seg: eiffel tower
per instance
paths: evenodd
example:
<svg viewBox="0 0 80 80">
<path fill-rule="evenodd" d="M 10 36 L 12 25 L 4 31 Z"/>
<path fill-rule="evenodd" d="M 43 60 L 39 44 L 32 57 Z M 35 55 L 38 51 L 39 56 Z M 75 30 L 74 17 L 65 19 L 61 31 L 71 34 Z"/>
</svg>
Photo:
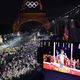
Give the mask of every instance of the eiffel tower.
<svg viewBox="0 0 80 80">
<path fill-rule="evenodd" d="M 34 21 L 39 23 L 43 25 L 41 26 L 45 26 L 44 27 L 47 31 L 50 27 L 50 23 L 48 18 L 46 14 L 45 7 L 44 9 L 44 4 L 43 0 L 22 0 L 21 4 L 23 4 L 21 6 L 20 13 L 18 17 L 14 22 L 12 28 L 13 28 L 13 32 L 15 32 L 20 31 L 21 25 L 28 22 Z"/>
</svg>

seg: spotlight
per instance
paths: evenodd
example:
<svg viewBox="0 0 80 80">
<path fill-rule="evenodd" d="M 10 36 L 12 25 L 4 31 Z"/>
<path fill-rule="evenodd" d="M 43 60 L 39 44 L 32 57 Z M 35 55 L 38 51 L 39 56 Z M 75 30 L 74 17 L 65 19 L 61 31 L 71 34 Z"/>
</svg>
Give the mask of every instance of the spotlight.
<svg viewBox="0 0 80 80">
<path fill-rule="evenodd" d="M 52 23 L 55 24 L 55 22 L 56 21 L 52 20 Z"/>
<path fill-rule="evenodd" d="M 50 36 L 53 36 L 53 34 L 54 33 L 50 32 Z"/>
<path fill-rule="evenodd" d="M 80 50 L 80 43 L 78 47 Z"/>
<path fill-rule="evenodd" d="M 20 36 L 20 32 L 17 32 L 17 36 L 19 37 Z"/>
<path fill-rule="evenodd" d="M 3 42 L 3 39 L 1 35 L 0 36 L 0 44 L 4 43 Z"/>
<path fill-rule="evenodd" d="M 65 17 L 64 15 L 64 18 L 68 18 L 69 16 L 70 15 L 66 15 Z"/>
<path fill-rule="evenodd" d="M 40 36 L 40 32 L 38 32 L 37 34 L 38 38 Z"/>
<path fill-rule="evenodd" d="M 71 19 L 71 22 L 75 21 L 73 20 L 75 19 Z"/>
</svg>

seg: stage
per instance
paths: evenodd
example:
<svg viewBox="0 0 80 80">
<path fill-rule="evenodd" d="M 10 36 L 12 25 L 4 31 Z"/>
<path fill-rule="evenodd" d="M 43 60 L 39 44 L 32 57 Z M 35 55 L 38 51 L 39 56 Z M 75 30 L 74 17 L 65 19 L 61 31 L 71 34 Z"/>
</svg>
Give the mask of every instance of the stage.
<svg viewBox="0 0 80 80">
<path fill-rule="evenodd" d="M 67 73 L 75 75 L 80 76 L 80 70 L 75 69 L 64 66 L 63 68 L 58 67 L 61 65 L 57 63 L 55 63 L 43 62 L 43 68 L 45 69 L 58 71 L 63 73 Z"/>
</svg>

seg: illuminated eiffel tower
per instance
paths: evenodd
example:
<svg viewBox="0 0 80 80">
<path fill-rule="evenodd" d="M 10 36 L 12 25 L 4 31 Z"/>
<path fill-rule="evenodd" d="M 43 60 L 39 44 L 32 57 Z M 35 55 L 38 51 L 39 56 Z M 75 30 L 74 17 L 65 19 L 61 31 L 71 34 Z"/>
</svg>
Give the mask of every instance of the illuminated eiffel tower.
<svg viewBox="0 0 80 80">
<path fill-rule="evenodd" d="M 21 5 L 22 3 L 20 13 L 18 18 L 15 20 L 12 28 L 13 28 L 13 32 L 15 32 L 20 31 L 21 25 L 28 22 L 34 21 L 39 23 L 43 25 L 41 26 L 45 26 L 43 27 L 48 30 L 50 27 L 50 23 L 47 16 L 44 8 L 44 3 L 43 5 L 44 1 L 42 0 L 22 0 Z"/>
</svg>

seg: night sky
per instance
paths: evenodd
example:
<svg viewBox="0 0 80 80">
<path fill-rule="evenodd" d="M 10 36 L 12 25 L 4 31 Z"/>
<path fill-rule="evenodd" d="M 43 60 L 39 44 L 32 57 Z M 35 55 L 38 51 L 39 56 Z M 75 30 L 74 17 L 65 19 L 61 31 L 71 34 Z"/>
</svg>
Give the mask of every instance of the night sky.
<svg viewBox="0 0 80 80">
<path fill-rule="evenodd" d="M 0 33 L 2 31 L 2 27 L 6 27 L 6 28 L 8 31 L 10 26 L 11 27 L 14 21 L 18 15 L 19 14 L 20 6 L 20 0 L 0 0 Z M 49 17 L 51 20 L 58 17 L 62 15 L 64 15 L 64 13 L 70 10 L 76 5 L 80 3 L 80 1 L 78 0 L 43 0 L 45 1 L 47 13 Z"/>
</svg>

